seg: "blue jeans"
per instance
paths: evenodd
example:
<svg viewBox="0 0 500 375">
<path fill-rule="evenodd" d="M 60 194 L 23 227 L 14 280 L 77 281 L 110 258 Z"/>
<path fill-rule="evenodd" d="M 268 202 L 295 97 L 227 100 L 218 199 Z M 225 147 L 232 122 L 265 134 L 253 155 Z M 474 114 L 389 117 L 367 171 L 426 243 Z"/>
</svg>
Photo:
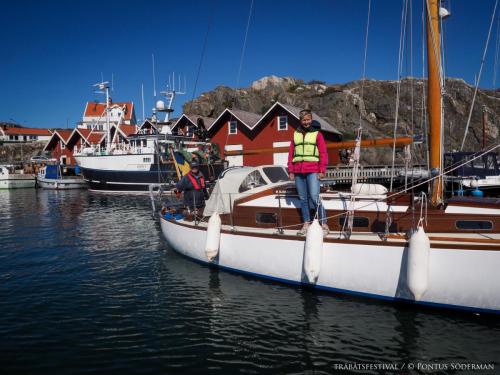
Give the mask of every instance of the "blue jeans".
<svg viewBox="0 0 500 375">
<path fill-rule="evenodd" d="M 297 173 L 295 176 L 295 182 L 300 201 L 303 222 L 311 222 L 310 213 L 310 209 L 313 208 L 315 212 L 318 210 L 318 202 L 319 204 L 319 218 L 320 224 L 326 223 L 326 213 L 324 208 L 319 199 L 320 187 L 320 183 L 317 173 Z"/>
</svg>

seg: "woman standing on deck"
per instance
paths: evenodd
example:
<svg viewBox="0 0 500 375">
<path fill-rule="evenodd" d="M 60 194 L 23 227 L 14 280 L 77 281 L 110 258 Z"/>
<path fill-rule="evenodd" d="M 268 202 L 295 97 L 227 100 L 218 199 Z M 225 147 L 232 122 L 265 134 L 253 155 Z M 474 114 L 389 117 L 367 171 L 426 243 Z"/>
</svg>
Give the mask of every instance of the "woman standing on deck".
<svg viewBox="0 0 500 375">
<path fill-rule="evenodd" d="M 328 162 L 328 156 L 324 139 L 321 133 L 312 126 L 312 114 L 310 109 L 304 109 L 299 113 L 301 125 L 294 133 L 294 138 L 290 145 L 288 160 L 288 167 L 290 180 L 295 180 L 296 186 L 300 201 L 303 226 L 297 234 L 300 235 L 305 235 L 311 222 L 310 209 L 313 208 L 315 213 L 319 210 L 319 221 L 323 228 L 324 235 L 328 235 L 329 229 L 326 220 L 326 215 L 325 210 L 319 198 L 320 188 L 320 181 L 324 176 Z"/>
</svg>

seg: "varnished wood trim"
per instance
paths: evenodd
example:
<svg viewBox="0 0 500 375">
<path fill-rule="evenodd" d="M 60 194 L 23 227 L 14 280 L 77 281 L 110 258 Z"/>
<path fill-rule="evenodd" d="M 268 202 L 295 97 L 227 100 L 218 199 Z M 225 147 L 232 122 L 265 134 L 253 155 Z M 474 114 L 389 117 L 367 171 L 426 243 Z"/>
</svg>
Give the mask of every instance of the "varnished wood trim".
<svg viewBox="0 0 500 375">
<path fill-rule="evenodd" d="M 267 196 L 272 195 L 274 192 L 273 188 L 269 188 L 264 190 L 260 192 L 252 194 L 248 196 L 239 198 L 234 201 L 234 206 L 251 201 L 260 198 Z"/>
<path fill-rule="evenodd" d="M 352 240 L 328 238 L 324 238 L 324 242 L 329 243 L 349 244 L 366 245 L 377 246 L 408 247 L 408 241 L 398 243 L 389 241 L 357 240 Z M 249 232 L 232 231 L 223 229 L 220 233 L 228 234 L 251 237 L 281 239 L 305 242 L 305 237 L 300 236 L 273 234 Z M 447 249 L 466 250 L 500 251 L 500 245 L 479 245 L 469 244 L 465 245 L 461 244 L 431 244 L 431 248 Z M 177 225 L 196 230 L 206 231 L 206 228 L 182 223 L 174 220 L 169 220 L 162 218 L 161 219 Z"/>
<path fill-rule="evenodd" d="M 476 238 L 471 238 L 451 237 L 429 236 L 430 241 L 439 241 L 460 242 L 481 243 L 483 243 L 500 244 L 500 239 L 496 239 Z"/>
</svg>

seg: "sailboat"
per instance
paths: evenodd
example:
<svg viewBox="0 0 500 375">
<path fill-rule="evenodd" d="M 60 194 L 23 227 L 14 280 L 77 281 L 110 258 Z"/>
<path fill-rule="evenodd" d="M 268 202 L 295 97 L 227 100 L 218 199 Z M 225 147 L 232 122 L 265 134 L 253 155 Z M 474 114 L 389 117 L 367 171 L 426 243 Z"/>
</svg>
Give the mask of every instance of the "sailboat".
<svg viewBox="0 0 500 375">
<path fill-rule="evenodd" d="M 455 197 L 445 201 L 443 195 L 440 68 L 439 52 L 439 0 L 429 0 L 427 4 L 429 16 L 427 23 L 428 45 L 430 144 L 431 196 L 388 191 L 384 186 L 354 183 L 350 192 L 325 191 L 320 194 L 331 232 L 324 237 L 318 221 L 314 220 L 305 237 L 296 235 L 301 225 L 300 206 L 296 189 L 284 167 L 270 166 L 231 168 L 221 174 L 202 214 L 190 213 L 180 215 L 167 205 L 161 211 L 160 222 L 163 235 L 174 250 L 196 261 L 226 270 L 296 285 L 384 300 L 409 302 L 413 304 L 499 314 L 500 308 L 500 199 Z"/>
</svg>

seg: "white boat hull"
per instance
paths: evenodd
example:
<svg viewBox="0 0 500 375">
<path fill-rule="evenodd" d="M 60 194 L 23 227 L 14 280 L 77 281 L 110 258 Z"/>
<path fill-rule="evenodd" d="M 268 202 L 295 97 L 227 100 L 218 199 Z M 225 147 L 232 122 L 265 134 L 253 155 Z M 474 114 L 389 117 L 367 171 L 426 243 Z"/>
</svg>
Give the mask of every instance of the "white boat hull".
<svg viewBox="0 0 500 375">
<path fill-rule="evenodd" d="M 81 189 L 87 188 L 85 181 L 81 178 L 71 178 L 57 179 L 53 179 L 38 177 L 37 180 L 38 186 L 45 189 L 58 190 Z"/>
<path fill-rule="evenodd" d="M 278 238 L 271 234 L 222 231 L 220 241 L 220 248 L 218 258 L 210 264 L 226 269 L 292 284 L 304 284 L 321 289 L 388 300 L 398 300 L 428 305 L 493 313 L 500 313 L 500 250 L 463 250 L 456 248 L 433 246 L 429 255 L 428 288 L 419 302 L 415 302 L 412 294 L 407 287 L 407 265 L 408 251 L 405 242 L 385 242 L 353 240 L 349 241 L 333 240 L 324 242 L 321 258 L 321 271 L 315 284 L 310 284 L 303 273 L 304 249 L 304 237 L 295 237 Z M 164 236 L 173 249 L 186 256 L 202 263 L 209 263 L 205 254 L 206 224 L 195 227 L 192 223 L 169 221 L 162 217 L 161 226 Z"/>
<path fill-rule="evenodd" d="M 476 188 L 476 187 L 480 189 L 489 188 L 498 188 L 500 185 L 500 176 L 486 176 L 485 178 L 481 179 L 473 179 L 475 178 L 467 179 L 463 179 L 462 182 L 463 186 L 467 188 Z"/>
<path fill-rule="evenodd" d="M 34 175 L 10 175 L 6 178 L 0 178 L 0 189 L 8 189 L 29 188 L 35 188 L 35 179 Z"/>
</svg>

